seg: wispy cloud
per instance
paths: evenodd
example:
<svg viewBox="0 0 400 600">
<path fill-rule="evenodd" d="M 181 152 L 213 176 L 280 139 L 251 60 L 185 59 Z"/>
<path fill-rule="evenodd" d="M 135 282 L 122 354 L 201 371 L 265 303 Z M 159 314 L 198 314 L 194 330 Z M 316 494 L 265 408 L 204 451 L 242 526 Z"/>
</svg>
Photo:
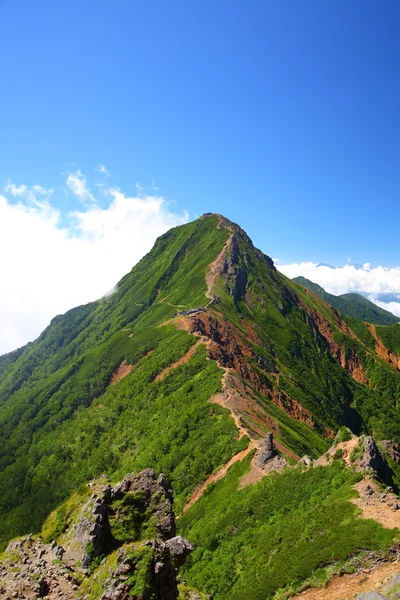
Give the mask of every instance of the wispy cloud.
<svg viewBox="0 0 400 600">
<path fill-rule="evenodd" d="M 392 267 L 378 266 L 373 268 L 369 262 L 359 266 L 348 264 L 338 267 L 333 267 L 317 263 L 304 262 L 288 264 L 278 264 L 278 269 L 290 278 L 296 277 L 301 275 L 320 285 L 327 291 L 333 294 L 338 295 L 349 292 L 362 292 L 369 295 L 370 300 L 400 317 L 400 301 L 384 302 L 378 297 L 382 294 L 400 294 L 400 266 Z"/>
<path fill-rule="evenodd" d="M 36 338 L 53 317 L 73 307 L 101 297 L 150 250 L 156 238 L 170 228 L 188 221 L 188 213 L 175 214 L 164 197 L 153 195 L 141 197 L 131 196 L 116 188 L 108 188 L 100 191 L 103 209 L 91 191 L 83 174 L 79 171 L 68 175 L 67 184 L 77 197 L 81 195 L 83 206 L 72 214 L 62 214 L 51 199 L 58 193 L 39 186 L 30 187 L 9 182 L 0 197 L 0 255 L 8 259 L 0 261 L 0 281 L 3 292 L 0 296 L 0 355 Z M 67 221 L 67 226 L 59 226 Z"/>
<path fill-rule="evenodd" d="M 79 170 L 68 174 L 66 184 L 77 199 L 84 204 L 96 205 L 96 200 L 88 186 L 86 176 Z"/>
<path fill-rule="evenodd" d="M 105 165 L 101 164 L 97 166 L 96 170 L 101 173 L 105 175 L 109 176 L 110 174 Z"/>
</svg>

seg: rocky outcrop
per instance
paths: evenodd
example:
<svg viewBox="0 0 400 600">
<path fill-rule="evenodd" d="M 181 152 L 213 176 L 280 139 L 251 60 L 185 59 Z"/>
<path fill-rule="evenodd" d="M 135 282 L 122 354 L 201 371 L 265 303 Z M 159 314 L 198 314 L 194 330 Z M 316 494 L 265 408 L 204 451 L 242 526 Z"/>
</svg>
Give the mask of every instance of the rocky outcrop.
<svg viewBox="0 0 400 600">
<path fill-rule="evenodd" d="M 390 440 L 385 440 L 380 442 L 380 443 L 385 454 L 387 454 L 389 458 L 390 458 L 398 465 L 400 465 L 400 445 L 395 442 L 396 441 Z"/>
<path fill-rule="evenodd" d="M 10 543 L 7 548 L 4 561 L 0 563 L 0 600 L 15 598 L 47 598 L 51 600 L 70 600 L 80 594 L 80 585 L 83 578 L 86 593 L 99 580 L 104 581 L 102 600 L 178 600 L 178 590 L 176 576 L 177 570 L 185 561 L 192 548 L 191 544 L 176 533 L 172 493 L 163 474 L 156 477 L 154 469 L 147 469 L 139 473 L 128 474 L 123 480 L 114 486 L 92 483 L 93 494 L 78 511 L 69 527 L 59 540 L 47 544 L 39 537 L 30 536 Z M 118 548 L 117 561 L 108 562 L 108 557 Z M 92 581 L 91 572 L 97 569 L 95 574 Z"/>
<path fill-rule="evenodd" d="M 245 296 L 247 284 L 247 270 L 244 266 L 247 258 L 241 254 L 238 234 L 233 234 L 230 238 L 221 273 L 221 275 L 225 283 L 226 292 L 228 292 L 235 302 L 237 302 Z"/>
<path fill-rule="evenodd" d="M 76 560 L 79 561 L 84 568 L 88 568 L 93 558 L 102 555 L 111 544 L 111 534 L 109 524 L 106 500 L 108 495 L 107 487 L 100 494 L 94 493 L 88 501 L 83 505 L 80 516 L 76 524 L 73 525 L 71 534 L 71 543 L 75 549 L 74 552 Z"/>
<path fill-rule="evenodd" d="M 260 471 L 267 473 L 271 471 L 282 471 L 289 464 L 284 457 L 280 456 L 274 446 L 273 436 L 272 433 L 268 432 L 261 442 L 254 458 L 254 466 Z"/>
<path fill-rule="evenodd" d="M 193 548 L 188 541 L 180 536 L 178 536 L 165 542 L 158 540 L 152 540 L 137 547 L 135 553 L 130 552 L 123 549 L 119 550 L 117 561 L 118 565 L 109 579 L 105 583 L 105 590 L 100 600 L 133 600 L 143 598 L 162 600 L 177 600 L 178 594 L 176 575 L 176 567 L 182 565 Z M 146 555 L 150 549 L 152 559 L 146 565 L 146 575 L 151 584 L 146 592 L 146 596 L 139 596 L 132 593 L 131 586 L 127 581 L 140 567 L 141 555 Z"/>
<path fill-rule="evenodd" d="M 118 520 L 123 521 L 124 516 L 128 516 L 133 506 L 143 516 L 143 520 L 153 518 L 156 524 L 157 536 L 164 540 L 174 536 L 176 532 L 176 527 L 174 515 L 172 507 L 173 501 L 172 491 L 169 487 L 164 474 L 160 474 L 156 479 L 154 470 L 150 468 L 138 474 L 128 474 L 122 481 L 112 488 L 108 489 L 106 498 L 111 502 L 109 513 L 115 516 L 116 512 L 112 505 L 118 500 Z M 129 494 L 131 499 L 124 504 L 123 500 Z"/>
<path fill-rule="evenodd" d="M 364 470 L 375 473 L 381 481 L 391 486 L 393 485 L 393 472 L 384 457 L 382 457 L 374 440 L 371 436 L 367 436 L 363 441 L 363 453 L 362 457 L 358 462 L 358 467 L 360 470 Z"/>
<path fill-rule="evenodd" d="M 379 453 L 377 446 L 374 440 L 371 436 L 366 436 L 363 442 L 363 455 L 359 463 L 360 468 L 364 470 L 378 472 L 383 466 L 384 462 L 382 458 Z"/>
<path fill-rule="evenodd" d="M 266 463 L 274 457 L 277 453 L 274 447 L 273 442 L 273 435 L 269 431 L 265 436 L 256 455 L 255 460 L 256 466 L 260 468 L 264 467 Z"/>
</svg>

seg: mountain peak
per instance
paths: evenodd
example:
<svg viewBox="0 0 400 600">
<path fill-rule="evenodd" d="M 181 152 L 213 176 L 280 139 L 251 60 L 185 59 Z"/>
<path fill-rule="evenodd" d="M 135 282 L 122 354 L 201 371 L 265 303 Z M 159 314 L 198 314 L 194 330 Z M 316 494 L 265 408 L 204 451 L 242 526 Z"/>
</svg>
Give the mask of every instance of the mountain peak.
<svg viewBox="0 0 400 600">
<path fill-rule="evenodd" d="M 57 317 L 34 343 L 0 359 L 0 545 L 16 535 L 39 531 L 46 516 L 72 493 L 103 473 L 114 482 L 148 468 L 163 474 L 174 491 L 174 508 L 179 515 L 178 528 L 197 547 L 183 575 L 189 584 L 223 600 L 263 600 L 296 581 L 311 577 L 321 564 L 321 548 L 328 548 L 324 560 L 328 564 L 332 556 L 353 557 L 360 548 L 374 550 L 392 542 L 393 532 L 383 532 L 358 518 L 350 503 L 354 474 L 335 451 L 328 465 L 313 470 L 311 461 L 326 453 L 337 433 L 348 427 L 354 435 L 371 434 L 378 440 L 394 440 L 391 480 L 395 490 L 400 483 L 399 433 L 400 345 L 399 326 L 373 326 L 342 314 L 312 293 L 281 275 L 238 225 L 218 214 L 207 214 L 192 222 L 172 229 L 158 239 L 150 252 L 119 282 L 113 295 Z M 110 515 L 117 536 L 126 534 L 123 525 L 133 529 L 146 511 L 145 497 L 135 492 L 113 502 Z M 62 507 L 53 514 L 54 530 L 60 534 L 71 513 Z M 123 539 L 129 559 L 136 563 L 137 542 Z M 348 462 L 361 453 L 361 436 L 352 447 Z M 344 533 L 337 523 L 338 515 L 346 515 Z M 260 552 L 246 554 L 249 543 Z"/>
</svg>

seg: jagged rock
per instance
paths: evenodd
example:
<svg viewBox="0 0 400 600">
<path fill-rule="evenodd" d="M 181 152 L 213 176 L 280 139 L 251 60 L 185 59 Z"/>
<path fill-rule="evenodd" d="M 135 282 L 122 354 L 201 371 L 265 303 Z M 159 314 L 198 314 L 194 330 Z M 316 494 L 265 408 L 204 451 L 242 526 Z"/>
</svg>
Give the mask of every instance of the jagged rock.
<svg viewBox="0 0 400 600">
<path fill-rule="evenodd" d="M 151 511 L 157 516 L 157 526 L 159 537 L 164 540 L 176 535 L 176 527 L 174 515 L 172 507 L 173 501 L 173 497 L 172 492 L 169 488 L 164 474 L 160 474 L 156 480 L 154 469 L 146 469 L 138 474 L 128 474 L 122 481 L 112 488 L 110 494 L 111 502 L 117 500 L 121 500 L 124 495 L 128 493 L 140 493 L 140 509 L 144 512 L 151 507 Z"/>
<path fill-rule="evenodd" d="M 155 598 L 159 600 L 178 600 L 178 591 L 176 577 L 176 566 L 184 564 L 187 556 L 192 550 L 191 544 L 184 538 L 178 536 L 167 541 L 157 540 L 151 540 L 136 547 L 137 556 L 125 552 L 118 555 L 119 565 L 113 572 L 107 584 L 107 588 L 100 600 L 127 600 L 138 599 L 138 597 L 129 593 L 129 585 L 125 582 L 134 574 L 138 567 L 138 553 L 140 556 L 140 549 L 151 548 L 153 557 L 148 569 L 146 578 L 151 589 L 148 597 Z"/>
<path fill-rule="evenodd" d="M 188 540 L 179 535 L 170 539 L 166 541 L 165 545 L 175 565 L 180 566 L 185 562 L 188 555 L 193 549 L 193 547 Z"/>
<path fill-rule="evenodd" d="M 79 555 L 79 560 L 84 568 L 89 566 L 93 558 L 102 555 L 110 541 L 110 531 L 106 503 L 104 498 L 95 494 L 86 502 L 81 511 L 81 516 L 78 521 L 71 541 L 76 545 L 76 551 Z"/>
<path fill-rule="evenodd" d="M 382 457 L 374 440 L 371 436 L 366 436 L 363 441 L 363 456 L 358 462 L 357 466 L 359 470 L 364 470 L 375 473 L 380 480 L 391 487 L 393 486 L 393 472 L 384 457 Z"/>
<path fill-rule="evenodd" d="M 264 437 L 254 458 L 254 463 L 257 468 L 265 473 L 272 471 L 282 471 L 288 464 L 287 460 L 278 454 L 273 445 L 273 435 L 269 432 Z"/>
<path fill-rule="evenodd" d="M 383 450 L 396 464 L 400 465 L 400 445 L 395 442 L 392 440 L 385 440 L 380 442 Z"/>
<path fill-rule="evenodd" d="M 91 486 L 93 493 L 77 514 L 76 526 L 67 530 L 63 536 L 62 546 L 54 540 L 48 544 L 37 538 L 32 544 L 32 538 L 10 542 L 7 549 L 13 556 L 21 556 L 13 561 L 6 559 L 0 566 L 0 600 L 7 598 L 36 598 L 45 597 L 49 600 L 69 600 L 76 597 L 79 590 L 78 572 L 80 578 L 89 575 L 89 566 L 95 556 L 105 555 L 104 565 L 107 565 L 107 555 L 123 543 L 115 534 L 113 527 L 117 524 L 117 532 L 124 535 L 123 541 L 137 541 L 135 526 L 141 518 L 144 528 L 139 533 L 150 531 L 156 538 L 118 549 L 117 565 L 107 578 L 103 588 L 102 600 L 136 600 L 147 598 L 162 600 L 177 600 L 178 594 L 176 571 L 185 561 L 192 548 L 188 540 L 180 536 L 175 536 L 176 528 L 172 505 L 172 493 L 163 474 L 156 477 L 154 469 L 146 469 L 140 473 L 128 475 L 113 488 L 109 484 L 100 488 L 100 481 Z M 146 590 L 140 597 L 133 593 L 135 577 L 142 577 Z M 98 568 L 102 570 L 103 560 Z"/>
<path fill-rule="evenodd" d="M 274 447 L 273 442 L 273 437 L 272 433 L 268 432 L 262 441 L 256 456 L 255 461 L 256 466 L 260 468 L 264 467 L 266 463 L 274 457 L 277 453 Z"/>
<path fill-rule="evenodd" d="M 381 468 L 383 464 L 383 460 L 379 453 L 378 449 L 374 440 L 371 436 L 366 436 L 363 442 L 363 455 L 361 459 L 359 464 L 361 469 L 378 472 Z"/>
</svg>

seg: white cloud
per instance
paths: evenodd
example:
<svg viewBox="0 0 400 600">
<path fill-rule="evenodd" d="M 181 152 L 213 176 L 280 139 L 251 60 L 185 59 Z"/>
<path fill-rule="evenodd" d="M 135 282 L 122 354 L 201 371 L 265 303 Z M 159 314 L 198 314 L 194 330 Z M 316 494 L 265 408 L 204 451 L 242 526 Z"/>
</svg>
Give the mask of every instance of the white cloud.
<svg viewBox="0 0 400 600">
<path fill-rule="evenodd" d="M 96 200 L 88 186 L 86 176 L 79 170 L 68 174 L 66 182 L 71 191 L 83 204 L 96 205 Z"/>
<path fill-rule="evenodd" d="M 96 170 L 101 173 L 108 176 L 111 175 L 105 166 L 101 164 L 97 166 Z"/>
<path fill-rule="evenodd" d="M 363 292 L 368 294 L 371 301 L 400 317 L 400 301 L 384 302 L 378 299 L 380 294 L 400 294 L 400 266 L 390 268 L 381 266 L 373 267 L 367 262 L 360 266 L 346 265 L 337 268 L 310 262 L 279 264 L 279 270 L 291 278 L 302 276 L 320 285 L 328 292 L 337 295 L 349 292 Z"/>
<path fill-rule="evenodd" d="M 18 186 L 11 182 L 8 182 L 7 186 L 5 188 L 5 192 L 10 194 L 14 197 L 20 197 L 26 194 L 27 190 L 27 186 L 23 185 Z"/>
<path fill-rule="evenodd" d="M 71 225 L 67 228 L 60 228 L 61 217 L 66 218 L 48 201 L 52 191 L 38 186 L 30 188 L 9 183 L 0 197 L 0 277 L 3 292 L 0 296 L 0 354 L 7 352 L 37 337 L 53 317 L 75 306 L 97 299 L 109 291 L 153 245 L 156 238 L 171 227 L 188 221 L 188 214 L 179 215 L 172 212 L 164 198 L 158 196 L 130 197 L 116 188 L 107 190 L 109 202 L 107 208 L 101 208 L 94 202 L 71 215 Z M 78 176 L 77 195 L 87 188 L 85 176 L 79 171 L 67 177 Z"/>
<path fill-rule="evenodd" d="M 400 302 L 392 301 L 388 302 L 380 301 L 377 296 L 376 294 L 370 294 L 368 297 L 369 300 L 373 302 L 380 307 L 385 309 L 386 310 L 399 317 L 400 317 Z"/>
</svg>

